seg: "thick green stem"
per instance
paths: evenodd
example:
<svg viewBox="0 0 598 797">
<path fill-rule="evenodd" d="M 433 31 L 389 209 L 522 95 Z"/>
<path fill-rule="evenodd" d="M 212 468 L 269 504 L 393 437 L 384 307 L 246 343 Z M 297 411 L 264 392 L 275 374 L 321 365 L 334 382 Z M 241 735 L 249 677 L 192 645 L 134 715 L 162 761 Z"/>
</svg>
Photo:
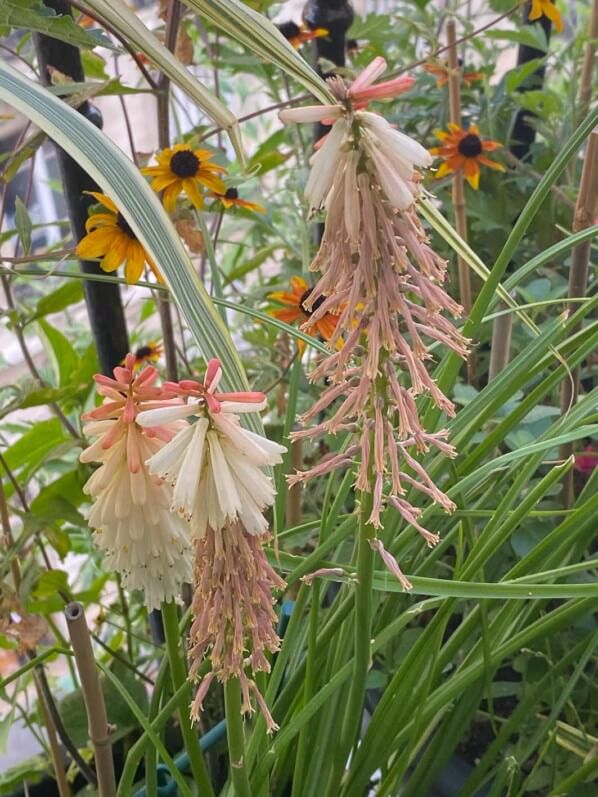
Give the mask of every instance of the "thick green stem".
<svg viewBox="0 0 598 797">
<path fill-rule="evenodd" d="M 357 565 L 357 579 L 355 603 L 355 654 L 353 672 L 352 687 L 344 718 L 341 737 L 341 747 L 343 755 L 347 757 L 355 744 L 361 724 L 366 687 L 366 679 L 370 664 L 371 650 L 372 604 L 372 586 L 374 554 L 369 542 L 375 537 L 374 528 L 366 522 L 373 508 L 373 493 L 362 492 L 361 497 Z"/>
<path fill-rule="evenodd" d="M 187 682 L 189 699 L 179 711 L 179 720 L 186 751 L 189 757 L 191 770 L 196 784 L 202 797 L 214 797 L 214 793 L 200 746 L 198 737 L 192 726 L 188 711 L 188 707 L 191 701 L 191 685 L 187 680 L 187 673 L 183 651 L 179 647 L 180 641 L 178 611 L 175 602 L 164 602 L 161 607 L 168 656 L 173 687 L 175 692 Z"/>
<path fill-rule="evenodd" d="M 247 773 L 245 758 L 245 748 L 243 726 L 243 719 L 241 713 L 241 699 L 240 684 L 238 678 L 230 678 L 225 683 L 224 689 L 230 769 L 230 773 L 235 797 L 252 797 Z"/>
<path fill-rule="evenodd" d="M 320 584 L 317 578 L 312 585 L 310 619 L 306 665 L 306 673 L 303 694 L 303 706 L 307 705 L 315 693 L 316 687 L 316 651 L 318 630 L 320 599 Z M 303 786 L 306 772 L 310 765 L 306 760 L 308 749 L 308 741 L 310 734 L 310 726 L 308 722 L 300 731 L 294 770 L 292 790 L 292 797 L 300 797 L 304 793 Z"/>
</svg>

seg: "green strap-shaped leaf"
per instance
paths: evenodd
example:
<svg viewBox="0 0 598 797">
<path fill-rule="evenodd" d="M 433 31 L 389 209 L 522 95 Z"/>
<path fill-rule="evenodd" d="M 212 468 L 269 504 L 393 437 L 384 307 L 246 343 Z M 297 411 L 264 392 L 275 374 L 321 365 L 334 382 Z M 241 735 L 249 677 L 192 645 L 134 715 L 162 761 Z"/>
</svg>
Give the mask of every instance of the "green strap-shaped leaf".
<svg viewBox="0 0 598 797">
<path fill-rule="evenodd" d="M 218 125 L 227 131 L 240 163 L 244 164 L 244 156 L 237 118 L 196 78 L 179 61 L 157 38 L 143 23 L 139 17 L 121 0 L 86 0 L 86 5 L 98 14 L 100 18 L 108 23 L 124 37 L 136 49 L 142 52 L 174 83 L 178 86 Z"/>
<path fill-rule="evenodd" d="M 320 101 L 327 104 L 336 102 L 324 80 L 318 75 L 283 36 L 273 23 L 261 14 L 237 0 L 182 0 L 186 5 L 207 19 L 216 27 L 222 30 L 264 60 L 275 64 L 301 84 Z"/>
<path fill-rule="evenodd" d="M 248 390 L 248 383 L 244 370 L 227 329 L 195 272 L 182 244 L 159 200 L 135 166 L 115 144 L 85 118 L 43 88 L 30 80 L 4 62 L 0 62 L 0 98 L 26 116 L 75 159 L 116 203 L 137 237 L 157 264 L 164 275 L 192 333 L 202 353 L 207 357 L 217 356 L 221 361 L 224 373 L 225 390 Z M 258 416 L 251 412 L 248 422 L 254 430 L 263 433 L 261 422 Z"/>
</svg>

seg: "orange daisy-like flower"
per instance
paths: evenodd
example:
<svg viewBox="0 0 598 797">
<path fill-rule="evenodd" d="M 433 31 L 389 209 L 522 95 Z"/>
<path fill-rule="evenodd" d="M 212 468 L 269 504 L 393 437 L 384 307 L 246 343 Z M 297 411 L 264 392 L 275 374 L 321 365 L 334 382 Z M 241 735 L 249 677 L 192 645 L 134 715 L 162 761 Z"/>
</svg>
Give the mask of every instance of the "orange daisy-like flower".
<svg viewBox="0 0 598 797">
<path fill-rule="evenodd" d="M 124 217 L 110 198 L 98 192 L 86 192 L 106 208 L 107 212 L 92 213 L 86 221 L 86 230 L 88 234 L 81 239 L 76 249 L 77 255 L 84 260 L 101 258 L 100 267 L 107 272 L 114 272 L 123 262 L 125 267 L 125 277 L 128 283 L 136 283 L 142 275 L 146 262 L 159 281 L 163 281 L 160 273 Z"/>
<path fill-rule="evenodd" d="M 303 44 L 314 39 L 329 36 L 329 30 L 324 28 L 311 29 L 304 24 L 298 25 L 291 20 L 278 26 L 281 33 L 296 50 Z"/>
<path fill-rule="evenodd" d="M 202 209 L 204 202 L 201 186 L 215 193 L 224 193 L 226 189 L 222 180 L 218 175 L 226 171 L 224 167 L 211 162 L 213 155 L 209 150 L 195 149 L 185 144 L 177 144 L 158 153 L 156 157 L 159 165 L 142 168 L 142 173 L 152 177 L 151 187 L 157 192 L 163 192 L 162 198 L 165 209 L 169 212 L 175 211 L 178 196 L 184 192 L 196 209 Z"/>
<path fill-rule="evenodd" d="M 314 303 L 312 312 L 306 309 L 304 303 L 310 295 L 313 289 L 308 284 L 304 278 L 294 275 L 291 279 L 291 291 L 277 291 L 268 295 L 269 299 L 283 304 L 286 308 L 269 311 L 272 316 L 288 324 L 309 324 L 313 311 L 318 309 L 325 297 L 318 298 Z M 326 341 L 330 340 L 336 329 L 339 317 L 331 313 L 327 313 L 322 317 L 313 323 L 314 330 Z M 301 340 L 297 343 L 302 352 L 305 344 Z"/>
<path fill-rule="evenodd" d="M 479 186 L 480 164 L 487 166 L 498 171 L 505 171 L 505 167 L 501 164 L 487 158 L 484 153 L 499 149 L 502 145 L 498 142 L 491 140 L 481 140 L 477 125 L 470 125 L 466 130 L 453 123 L 448 123 L 448 131 L 439 130 L 435 131 L 435 136 L 443 143 L 438 147 L 429 149 L 430 154 L 442 158 L 444 162 L 439 167 L 436 174 L 437 178 L 462 170 L 465 177 L 471 187 L 477 190 Z"/>
<path fill-rule="evenodd" d="M 436 77 L 436 86 L 441 87 L 448 83 L 450 71 L 447 65 L 429 63 L 423 65 L 423 69 L 428 73 Z M 472 83 L 483 79 L 484 75 L 482 72 L 476 71 L 463 71 L 460 76 L 463 83 L 467 86 L 471 86 Z"/>
<path fill-rule="evenodd" d="M 238 190 L 236 187 L 230 187 L 223 193 L 213 193 L 213 196 L 220 201 L 225 208 L 240 207 L 255 212 L 265 214 L 266 210 L 262 205 L 240 198 Z"/>
</svg>

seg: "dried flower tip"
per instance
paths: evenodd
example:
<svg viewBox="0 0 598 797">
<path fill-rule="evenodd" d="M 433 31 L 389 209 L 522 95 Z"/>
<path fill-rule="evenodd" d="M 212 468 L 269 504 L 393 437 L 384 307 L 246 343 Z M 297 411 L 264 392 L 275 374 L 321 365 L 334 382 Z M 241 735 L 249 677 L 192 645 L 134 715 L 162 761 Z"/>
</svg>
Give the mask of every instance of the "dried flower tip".
<svg viewBox="0 0 598 797">
<path fill-rule="evenodd" d="M 370 541 L 370 545 L 372 549 L 378 552 L 387 568 L 398 580 L 405 591 L 409 591 L 414 587 L 408 579 L 402 572 L 394 556 L 386 550 L 381 540 L 375 539 Z"/>
</svg>

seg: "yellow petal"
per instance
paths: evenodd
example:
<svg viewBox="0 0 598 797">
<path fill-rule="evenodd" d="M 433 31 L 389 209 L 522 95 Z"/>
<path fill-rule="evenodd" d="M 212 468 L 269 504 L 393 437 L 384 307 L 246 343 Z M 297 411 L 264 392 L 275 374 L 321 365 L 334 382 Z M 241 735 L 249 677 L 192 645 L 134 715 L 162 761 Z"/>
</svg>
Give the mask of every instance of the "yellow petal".
<svg viewBox="0 0 598 797">
<path fill-rule="evenodd" d="M 109 249 L 100 264 L 103 271 L 110 272 L 115 271 L 122 263 L 126 256 L 130 239 L 127 235 L 121 232 L 113 241 Z"/>
<path fill-rule="evenodd" d="M 198 187 L 196 179 L 191 178 L 183 179 L 183 188 L 195 208 L 200 209 L 203 207 L 204 203 L 203 197 Z"/>
<path fill-rule="evenodd" d="M 111 213 L 100 213 L 96 214 L 92 214 L 86 221 L 85 228 L 88 233 L 97 228 L 111 226 L 116 228 L 116 216 Z"/>
<path fill-rule="evenodd" d="M 92 258 L 96 258 L 104 256 L 111 246 L 118 233 L 114 227 L 109 227 L 92 231 L 81 240 L 77 246 L 76 251 L 77 255 L 83 259 Z"/>
<path fill-rule="evenodd" d="M 143 268 L 145 260 L 145 253 L 141 245 L 136 241 L 129 241 L 127 251 L 127 261 L 125 269 L 125 276 L 128 283 L 133 284 L 137 282 L 143 273 Z"/>
<path fill-rule="evenodd" d="M 85 193 L 94 197 L 96 200 L 98 202 L 108 209 L 114 213 L 118 213 L 118 209 L 114 202 L 110 198 L 103 194 L 99 192 L 86 191 Z"/>
<path fill-rule="evenodd" d="M 162 198 L 164 207 L 167 212 L 172 213 L 176 208 L 176 204 L 177 198 L 182 188 L 181 181 L 177 179 L 177 182 L 169 186 L 164 190 Z"/>
</svg>

